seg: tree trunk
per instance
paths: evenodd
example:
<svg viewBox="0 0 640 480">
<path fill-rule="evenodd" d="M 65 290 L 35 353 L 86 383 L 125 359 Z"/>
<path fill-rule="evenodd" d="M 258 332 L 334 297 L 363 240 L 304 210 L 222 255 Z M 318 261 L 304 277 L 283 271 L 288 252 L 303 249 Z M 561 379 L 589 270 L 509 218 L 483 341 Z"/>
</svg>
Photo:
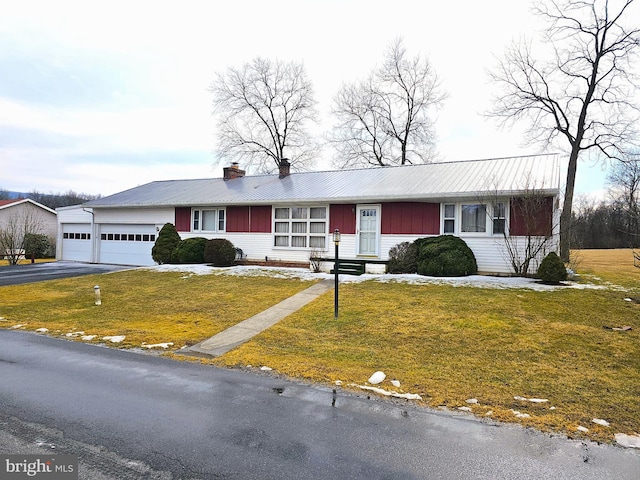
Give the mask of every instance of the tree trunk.
<svg viewBox="0 0 640 480">
<path fill-rule="evenodd" d="M 560 219 L 560 257 L 563 262 L 569 262 L 570 252 L 570 243 L 572 216 L 572 208 L 579 149 L 579 144 L 574 144 L 571 151 L 567 173 L 563 208 Z"/>
</svg>

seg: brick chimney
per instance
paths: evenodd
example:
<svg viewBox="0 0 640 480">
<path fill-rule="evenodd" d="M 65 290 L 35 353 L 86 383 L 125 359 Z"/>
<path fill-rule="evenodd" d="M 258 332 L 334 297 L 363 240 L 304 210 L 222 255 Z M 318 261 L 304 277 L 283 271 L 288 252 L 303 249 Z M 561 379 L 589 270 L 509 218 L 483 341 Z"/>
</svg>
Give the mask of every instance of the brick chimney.
<svg viewBox="0 0 640 480">
<path fill-rule="evenodd" d="M 288 159 L 284 158 L 280 160 L 279 169 L 279 178 L 283 178 L 286 177 L 290 175 L 290 163 Z"/>
<path fill-rule="evenodd" d="M 244 177 L 246 173 L 245 170 L 240 169 L 237 162 L 233 162 L 230 167 L 223 167 L 223 178 L 225 181 L 237 178 Z"/>
</svg>

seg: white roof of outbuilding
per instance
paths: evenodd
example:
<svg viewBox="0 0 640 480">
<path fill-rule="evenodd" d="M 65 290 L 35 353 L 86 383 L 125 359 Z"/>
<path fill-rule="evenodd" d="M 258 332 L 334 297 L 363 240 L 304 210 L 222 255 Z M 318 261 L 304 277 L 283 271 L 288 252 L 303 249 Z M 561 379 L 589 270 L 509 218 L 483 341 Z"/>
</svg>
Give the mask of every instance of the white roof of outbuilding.
<svg viewBox="0 0 640 480">
<path fill-rule="evenodd" d="M 184 180 L 156 181 L 83 204 L 92 207 L 131 207 L 231 205 L 246 205 L 292 203 L 361 203 L 385 201 L 431 201 L 461 198 L 473 198 L 483 194 L 507 196 L 533 190 L 554 195 L 559 192 L 561 181 L 560 160 L 557 154 L 436 163 L 404 166 L 348 170 L 293 173 L 280 179 L 279 174 L 248 176 L 227 180 L 220 178 Z"/>
</svg>

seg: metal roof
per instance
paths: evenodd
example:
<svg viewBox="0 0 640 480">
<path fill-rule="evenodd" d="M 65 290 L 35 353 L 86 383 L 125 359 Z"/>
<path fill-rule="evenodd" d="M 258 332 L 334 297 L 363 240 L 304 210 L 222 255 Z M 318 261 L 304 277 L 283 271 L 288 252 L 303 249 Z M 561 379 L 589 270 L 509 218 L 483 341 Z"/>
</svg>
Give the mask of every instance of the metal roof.
<svg viewBox="0 0 640 480">
<path fill-rule="evenodd" d="M 473 198 L 483 194 L 514 195 L 533 189 L 549 194 L 558 194 L 560 187 L 560 160 L 557 154 L 474 160 L 363 169 L 293 173 L 281 179 L 278 174 L 249 176 L 226 180 L 219 178 L 184 180 L 156 181 L 85 203 L 87 207 L 113 207 L 208 206 L 308 203 L 362 203 L 386 201 L 437 201 L 459 198 Z"/>
</svg>

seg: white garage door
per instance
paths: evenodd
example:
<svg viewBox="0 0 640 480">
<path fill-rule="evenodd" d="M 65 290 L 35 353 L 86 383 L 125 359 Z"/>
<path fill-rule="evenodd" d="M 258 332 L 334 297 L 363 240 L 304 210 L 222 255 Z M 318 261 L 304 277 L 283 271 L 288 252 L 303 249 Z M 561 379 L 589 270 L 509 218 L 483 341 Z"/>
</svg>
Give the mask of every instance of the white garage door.
<svg viewBox="0 0 640 480">
<path fill-rule="evenodd" d="M 148 266 L 155 264 L 151 256 L 151 251 L 156 239 L 156 225 L 143 225 L 103 224 L 100 228 L 99 263 Z"/>
<path fill-rule="evenodd" d="M 77 224 L 69 223 L 67 224 L 62 224 L 62 260 L 85 262 L 91 262 L 91 224 Z"/>
</svg>

